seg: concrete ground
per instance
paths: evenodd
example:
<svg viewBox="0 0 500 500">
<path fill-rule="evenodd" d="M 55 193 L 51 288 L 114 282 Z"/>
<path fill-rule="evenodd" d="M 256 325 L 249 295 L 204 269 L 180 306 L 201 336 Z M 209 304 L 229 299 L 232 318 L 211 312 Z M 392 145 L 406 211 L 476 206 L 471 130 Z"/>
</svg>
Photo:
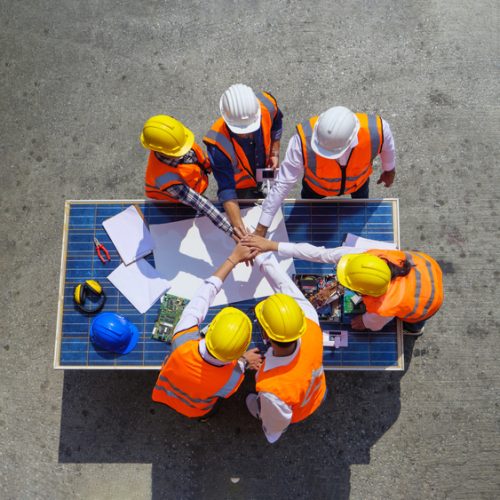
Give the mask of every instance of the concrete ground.
<svg viewBox="0 0 500 500">
<path fill-rule="evenodd" d="M 498 3 L 492 0 L 373 0 L 300 2 L 296 0 L 254 1 L 157 1 L 0 0 L 0 149 L 1 269 L 0 428 L 0 486 L 2 499 L 209 499 L 213 498 L 264 499 L 488 499 L 498 498 L 500 482 L 498 443 L 499 370 L 498 366 L 499 296 L 497 292 L 499 243 L 498 190 L 499 70 Z M 445 273 L 446 300 L 442 311 L 429 323 L 425 336 L 406 345 L 408 368 L 405 373 L 328 373 L 330 396 L 324 408 L 310 420 L 290 430 L 276 445 L 268 445 L 255 421 L 243 409 L 244 390 L 229 401 L 209 424 L 192 423 L 149 401 L 155 373 L 64 372 L 52 370 L 64 199 L 141 198 L 146 154 L 137 140 L 143 123 L 151 114 L 170 113 L 185 121 L 199 138 L 217 116 L 219 95 L 235 81 L 273 92 L 286 115 L 282 154 L 297 122 L 336 104 L 380 114 L 390 122 L 398 145 L 397 183 L 388 190 L 372 183 L 372 197 L 400 197 L 403 248 L 419 248 L 440 260 Z"/>
</svg>

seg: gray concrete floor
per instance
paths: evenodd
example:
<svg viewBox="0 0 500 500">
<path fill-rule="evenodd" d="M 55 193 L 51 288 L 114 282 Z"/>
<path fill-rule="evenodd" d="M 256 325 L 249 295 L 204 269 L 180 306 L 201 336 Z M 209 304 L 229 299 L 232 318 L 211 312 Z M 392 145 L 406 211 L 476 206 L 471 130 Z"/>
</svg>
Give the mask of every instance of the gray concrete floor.
<svg viewBox="0 0 500 500">
<path fill-rule="evenodd" d="M 46 2 L 0 0 L 0 82 L 1 248 L 0 449 L 1 499 L 117 499 L 274 498 L 343 499 L 498 498 L 500 476 L 498 449 L 499 370 L 498 365 L 499 297 L 497 291 L 499 242 L 498 193 L 499 71 L 498 3 L 492 0 L 315 1 L 141 1 L 53 0 Z M 425 336 L 405 346 L 410 365 L 406 373 L 328 374 L 330 397 L 322 411 L 271 446 L 243 407 L 243 392 L 231 399 L 214 420 L 205 425 L 193 423 L 149 402 L 155 373 L 57 372 L 52 369 L 64 199 L 141 198 L 146 154 L 137 140 L 143 123 L 151 114 L 170 113 L 187 122 L 199 138 L 217 116 L 219 96 L 228 85 L 239 81 L 273 92 L 285 114 L 284 150 L 297 122 L 338 103 L 359 111 L 380 113 L 391 125 L 397 142 L 399 175 L 392 189 L 372 185 L 372 197 L 400 197 L 402 246 L 421 249 L 440 259 L 445 273 L 446 301 L 442 310 L 429 324 Z"/>
</svg>

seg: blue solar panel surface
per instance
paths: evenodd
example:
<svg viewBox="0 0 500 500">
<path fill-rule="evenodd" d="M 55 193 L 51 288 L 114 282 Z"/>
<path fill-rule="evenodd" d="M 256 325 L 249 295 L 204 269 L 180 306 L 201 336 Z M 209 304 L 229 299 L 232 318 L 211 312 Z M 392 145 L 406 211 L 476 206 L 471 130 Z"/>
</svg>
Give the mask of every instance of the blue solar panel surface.
<svg viewBox="0 0 500 500">
<path fill-rule="evenodd" d="M 132 202 L 75 202 L 67 202 L 66 246 L 63 287 L 64 296 L 60 305 L 60 328 L 57 335 L 55 365 L 62 368 L 158 368 L 171 348 L 168 344 L 150 339 L 152 329 L 159 310 L 159 301 L 145 314 L 140 314 L 128 301 L 106 278 L 120 263 L 120 258 L 102 225 L 103 221 L 128 207 Z M 382 241 L 394 241 L 396 237 L 394 229 L 397 225 L 394 200 L 334 200 L 285 202 L 283 209 L 290 242 L 307 242 L 328 247 L 340 246 L 347 232 Z M 128 355 L 117 355 L 96 348 L 89 340 L 89 331 L 93 315 L 87 315 L 78 311 L 73 302 L 73 289 L 78 283 L 91 278 L 100 280 L 108 299 L 103 311 L 118 312 L 126 317 L 138 327 L 141 333 L 137 346 Z M 338 349 L 324 347 L 324 368 L 339 369 L 400 369 L 401 338 L 398 340 L 396 322 L 392 321 L 379 333 L 361 333 L 349 332 L 349 345 Z M 195 216 L 194 210 L 181 205 L 137 202 L 149 224 L 172 222 Z M 332 265 L 295 260 L 296 272 L 327 274 L 332 272 Z M 104 266 L 98 258 L 93 243 L 94 235 L 108 248 L 112 261 Z M 245 311 L 251 311 L 255 300 L 233 304 Z M 260 333 L 257 326 L 254 332 L 253 345 L 262 347 Z M 222 307 L 214 307 L 209 310 L 206 325 Z M 349 330 L 350 317 L 345 315 L 341 329 Z M 154 267 L 154 260 L 151 254 L 147 259 Z"/>
</svg>

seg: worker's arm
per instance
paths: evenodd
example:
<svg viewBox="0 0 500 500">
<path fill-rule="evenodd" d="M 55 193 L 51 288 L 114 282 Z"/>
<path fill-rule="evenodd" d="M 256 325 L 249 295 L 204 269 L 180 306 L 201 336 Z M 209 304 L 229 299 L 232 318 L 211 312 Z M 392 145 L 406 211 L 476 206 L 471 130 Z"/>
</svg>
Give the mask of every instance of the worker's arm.
<svg viewBox="0 0 500 500">
<path fill-rule="evenodd" d="M 218 186 L 218 191 L 217 193 L 219 201 L 223 204 L 224 209 L 228 217 L 236 237 L 240 238 L 246 233 L 246 229 L 242 220 L 236 190 L 236 185 L 234 177 L 234 173 L 232 165 L 230 161 L 218 148 L 211 144 L 207 144 L 207 151 L 214 176 Z"/>
<path fill-rule="evenodd" d="M 279 166 L 280 142 L 283 130 L 283 115 L 280 109 L 278 108 L 277 112 L 272 124 L 271 131 L 271 145 L 270 156 L 269 161 L 267 166 L 276 170 Z"/>
<path fill-rule="evenodd" d="M 306 317 L 319 324 L 318 314 L 312 305 L 305 297 L 285 271 L 280 267 L 274 255 L 269 253 L 265 253 L 255 257 L 255 264 L 258 265 L 261 271 L 267 279 L 273 289 L 277 293 L 283 293 L 292 297 L 295 299 L 304 312 Z"/>
<path fill-rule="evenodd" d="M 390 187 L 394 181 L 396 173 L 395 167 L 396 165 L 396 157 L 394 140 L 392 132 L 388 123 L 382 118 L 383 136 L 383 144 L 380 155 L 382 165 L 382 172 L 377 184 L 384 183 L 385 187 Z"/>
<path fill-rule="evenodd" d="M 233 236 L 233 229 L 230 223 L 226 218 L 215 206 L 212 202 L 187 186 L 188 185 L 178 184 L 167 188 L 167 193 L 172 197 L 189 206 L 198 212 L 208 217 L 214 225 L 223 231 L 231 237 Z"/>
<path fill-rule="evenodd" d="M 331 248 L 319 247 L 306 243 L 300 243 L 278 242 L 267 239 L 254 234 L 243 237 L 242 243 L 250 248 L 260 252 L 273 251 L 277 251 L 279 256 L 285 258 L 295 258 L 308 261 L 316 262 L 337 264 L 340 259 L 343 255 L 362 253 L 366 251 L 363 249 L 348 247 L 343 247 Z"/>
<path fill-rule="evenodd" d="M 379 331 L 389 322 L 395 317 L 391 316 L 389 317 L 385 316 L 381 316 L 375 313 L 365 313 L 361 315 L 354 316 L 351 322 L 351 327 L 355 330 L 363 330 L 367 329 L 373 331 Z"/>
<path fill-rule="evenodd" d="M 229 256 L 220 266 L 210 278 L 206 279 L 204 283 L 200 286 L 193 297 L 184 310 L 178 323 L 175 328 L 174 333 L 196 326 L 201 324 L 205 318 L 209 308 L 212 304 L 217 294 L 221 289 L 223 282 L 236 265 L 246 259 L 251 251 L 247 248 L 237 244 Z"/>
<path fill-rule="evenodd" d="M 223 205 L 225 211 L 231 223 L 235 236 L 240 239 L 247 234 L 247 231 L 241 216 L 241 213 L 238 200 L 236 199 L 232 199 L 224 202 Z"/>
<path fill-rule="evenodd" d="M 292 188 L 297 182 L 303 173 L 304 169 L 300 138 L 296 133 L 289 142 L 285 157 L 278 170 L 278 174 L 272 187 L 262 205 L 262 213 L 255 234 L 262 236 L 266 235 L 267 231 L 282 203 Z"/>
<path fill-rule="evenodd" d="M 277 441 L 290 425 L 293 413 L 289 405 L 273 394 L 265 392 L 258 393 L 258 402 L 259 408 L 258 417 L 262 422 L 262 427 L 267 440 L 269 443 L 273 443 Z"/>
</svg>

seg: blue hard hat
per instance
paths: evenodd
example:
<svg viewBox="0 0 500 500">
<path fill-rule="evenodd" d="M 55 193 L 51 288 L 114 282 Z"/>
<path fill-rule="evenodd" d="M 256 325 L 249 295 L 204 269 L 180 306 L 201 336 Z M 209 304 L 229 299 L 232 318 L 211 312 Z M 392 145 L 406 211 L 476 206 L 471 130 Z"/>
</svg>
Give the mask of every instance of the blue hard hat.
<svg viewBox="0 0 500 500">
<path fill-rule="evenodd" d="M 127 319 L 119 314 L 108 312 L 104 312 L 96 316 L 91 324 L 90 333 L 90 339 L 96 345 L 106 350 L 121 354 L 127 354 L 136 346 L 140 332 L 137 327 Z"/>
</svg>

